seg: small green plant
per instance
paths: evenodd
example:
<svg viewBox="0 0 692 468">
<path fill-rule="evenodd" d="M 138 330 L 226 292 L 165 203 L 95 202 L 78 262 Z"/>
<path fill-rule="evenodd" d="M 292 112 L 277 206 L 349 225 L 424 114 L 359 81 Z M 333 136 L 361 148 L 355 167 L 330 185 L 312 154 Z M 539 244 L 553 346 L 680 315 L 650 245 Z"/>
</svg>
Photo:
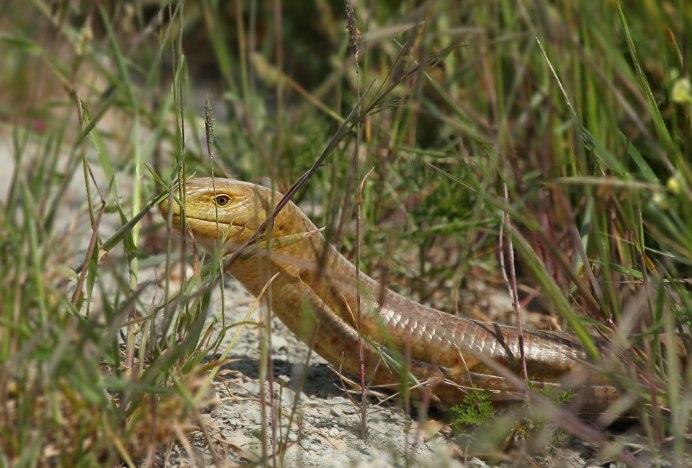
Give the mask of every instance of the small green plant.
<svg viewBox="0 0 692 468">
<path fill-rule="evenodd" d="M 474 390 L 467 393 L 463 403 L 455 406 L 451 408 L 452 418 L 451 426 L 455 431 L 459 431 L 469 426 L 479 426 L 495 417 L 496 410 L 492 405 L 490 399 L 490 392 L 478 390 Z"/>
<path fill-rule="evenodd" d="M 510 410 L 498 412 L 490 401 L 491 393 L 487 391 L 475 390 L 469 392 L 466 396 L 463 403 L 455 406 L 450 411 L 451 428 L 457 433 L 467 432 L 471 428 L 476 428 L 490 422 L 500 427 L 505 423 L 505 431 L 500 431 L 503 441 L 500 445 L 514 444 L 537 437 L 542 438 L 540 434 L 549 433 L 551 445 L 559 445 L 567 440 L 567 433 L 557 428 L 538 413 L 532 411 L 527 400 L 525 407 L 519 409 L 520 418 Z M 545 397 L 559 406 L 564 406 L 576 396 L 575 392 L 571 390 L 560 391 L 553 388 L 531 388 L 536 392 Z"/>
<path fill-rule="evenodd" d="M 528 417 L 518 424 L 514 431 L 516 433 L 521 433 L 524 439 L 527 439 L 542 432 L 547 431 L 550 433 L 550 445 L 556 446 L 566 442 L 568 439 L 568 434 L 563 430 L 553 424 L 544 417 L 528 410 L 527 413 Z M 576 395 L 575 390 L 561 390 L 550 387 L 533 389 L 537 392 L 559 406 L 566 406 Z M 515 439 L 519 438 L 515 434 Z"/>
<path fill-rule="evenodd" d="M 533 389 L 541 395 L 547 398 L 559 406 L 563 406 L 570 402 L 576 395 L 576 392 L 573 390 L 561 390 L 551 387 L 544 387 L 542 388 L 537 388 Z"/>
</svg>

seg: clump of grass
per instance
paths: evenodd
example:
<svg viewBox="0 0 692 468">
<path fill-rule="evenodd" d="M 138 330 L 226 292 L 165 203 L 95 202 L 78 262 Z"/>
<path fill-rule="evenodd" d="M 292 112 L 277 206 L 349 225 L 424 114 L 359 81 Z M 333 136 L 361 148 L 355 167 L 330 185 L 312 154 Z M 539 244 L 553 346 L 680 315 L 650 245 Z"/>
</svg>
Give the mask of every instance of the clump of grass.
<svg viewBox="0 0 692 468">
<path fill-rule="evenodd" d="M 21 111 L 9 116 L 4 113 L 3 141 L 11 143 L 11 170 L 6 170 L 0 207 L 0 396 L 0 452 L 5 461 L 28 464 L 130 464 L 153 457 L 157 448 L 175 441 L 184 444 L 191 429 L 200 430 L 199 411 L 208 403 L 209 379 L 195 348 L 208 344 L 201 338 L 206 314 L 205 297 L 181 300 L 171 294 L 159 303 L 142 299 L 156 282 L 140 280 L 148 271 L 140 268 L 151 256 L 142 253 L 141 220 L 154 203 L 144 201 L 144 191 L 153 189 L 144 183 L 145 161 L 151 163 L 158 140 L 166 139 L 173 103 L 180 104 L 184 67 L 177 63 L 175 84 L 164 94 L 161 106 L 153 111 L 140 98 L 160 86 L 156 78 L 164 52 L 153 49 L 149 70 L 132 68 L 133 42 L 124 47 L 121 25 L 144 20 L 126 7 L 109 10 L 95 4 L 83 10 L 73 2 L 58 2 L 53 10 L 38 1 L 35 7 L 15 7 L 1 39 L 9 51 L 2 59 L 15 62 L 18 73 L 30 78 L 27 89 L 17 89 Z M 161 32 L 162 44 L 173 44 L 182 18 L 181 5 L 168 9 L 170 23 Z M 151 43 L 152 30 L 141 32 L 137 40 Z M 101 54 L 106 52 L 111 66 L 101 67 Z M 163 328 L 156 319 L 162 313 L 168 321 Z M 119 185 L 123 177 L 131 183 L 126 191 Z M 146 139 L 140 132 L 149 128 Z"/>
</svg>

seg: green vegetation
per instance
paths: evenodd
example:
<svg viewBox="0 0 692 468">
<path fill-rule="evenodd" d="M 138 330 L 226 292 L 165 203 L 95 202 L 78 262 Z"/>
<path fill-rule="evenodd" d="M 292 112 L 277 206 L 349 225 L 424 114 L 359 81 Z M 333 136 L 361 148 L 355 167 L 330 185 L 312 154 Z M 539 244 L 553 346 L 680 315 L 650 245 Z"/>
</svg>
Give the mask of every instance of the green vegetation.
<svg viewBox="0 0 692 468">
<path fill-rule="evenodd" d="M 330 239 L 368 271 L 410 297 L 451 311 L 477 315 L 486 312 L 466 292 L 478 282 L 503 292 L 516 281 L 520 302 L 551 312 L 557 322 L 577 335 L 599 369 L 628 396 L 651 451 L 674 460 L 682 458 L 690 428 L 692 361 L 678 359 L 690 351 L 692 251 L 692 101 L 689 38 L 692 14 L 687 1 L 513 1 L 359 2 L 354 13 L 361 40 L 354 50 L 342 4 L 318 0 L 271 2 L 157 2 L 145 0 L 118 2 L 10 0 L 0 21 L 0 145 L 10 156 L 0 161 L 0 448 L 0 464 L 133 464 L 198 423 L 215 363 L 201 365 L 203 357 L 227 355 L 215 330 L 235 327 L 210 305 L 212 286 L 220 281 L 218 257 L 176 283 L 174 261 L 193 252 L 191 247 L 178 248 L 152 208 L 179 176 L 215 174 L 253 181 L 266 177 L 284 191 L 324 155 L 314 175 L 295 196 Z M 605 431 L 571 424 L 573 434 L 597 443 L 607 455 L 624 456 Z M 213 139 L 204 139 L 204 102 L 208 95 L 213 113 Z M 595 336 L 608 337 L 615 353 L 601 355 Z M 149 294 L 156 281 L 163 290 L 154 301 Z"/>
<path fill-rule="evenodd" d="M 462 431 L 468 426 L 477 426 L 490 422 L 495 415 L 495 408 L 491 405 L 490 393 L 485 391 L 471 391 L 466 395 L 463 404 L 457 405 L 451 408 L 452 420 L 452 426 L 455 430 Z"/>
</svg>

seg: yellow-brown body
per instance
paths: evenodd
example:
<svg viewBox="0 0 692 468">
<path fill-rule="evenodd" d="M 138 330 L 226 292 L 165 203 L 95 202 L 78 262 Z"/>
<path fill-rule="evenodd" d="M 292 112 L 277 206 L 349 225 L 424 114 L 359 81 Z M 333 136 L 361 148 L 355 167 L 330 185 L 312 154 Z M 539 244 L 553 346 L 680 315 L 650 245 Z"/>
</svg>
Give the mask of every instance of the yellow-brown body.
<svg viewBox="0 0 692 468">
<path fill-rule="evenodd" d="M 387 289 L 362 272 L 357 278 L 355 267 L 325 240 L 321 233 L 296 205 L 289 203 L 280 211 L 251 254 L 239 257 L 228 270 L 253 294 L 258 296 L 272 278 L 269 296 L 273 312 L 302 340 L 337 368 L 356 376 L 361 368 L 359 346 L 363 346 L 363 364 L 369 382 L 390 387 L 395 391 L 406 385 L 415 393 L 421 393 L 427 387 L 442 406 L 462 402 L 467 391 L 476 388 L 492 391 L 494 401 L 519 401 L 525 398 L 525 388 L 517 378 L 520 360 L 519 333 L 515 327 L 471 320 L 439 311 L 407 299 Z M 194 239 L 208 249 L 221 248 L 224 254 L 236 251 L 253 235 L 270 214 L 280 199 L 280 194 L 253 184 L 225 179 L 200 178 L 187 181 L 183 203 L 187 228 Z M 585 381 L 582 377 L 591 375 L 583 348 L 571 334 L 532 330 L 523 330 L 523 345 L 531 387 L 549 387 L 557 390 L 576 389 L 584 412 L 600 412 L 618 397 L 617 390 L 603 382 Z M 172 207 L 173 225 L 181 226 L 181 207 L 164 200 L 160 208 L 165 218 Z"/>
</svg>

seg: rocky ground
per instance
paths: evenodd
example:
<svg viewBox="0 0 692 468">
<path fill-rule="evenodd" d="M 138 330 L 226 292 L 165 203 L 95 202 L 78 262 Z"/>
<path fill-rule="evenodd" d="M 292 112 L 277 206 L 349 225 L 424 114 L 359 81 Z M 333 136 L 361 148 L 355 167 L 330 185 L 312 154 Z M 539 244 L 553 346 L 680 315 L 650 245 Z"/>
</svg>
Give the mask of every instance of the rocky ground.
<svg viewBox="0 0 692 468">
<path fill-rule="evenodd" d="M 307 368 L 308 348 L 296 339 L 280 321 L 272 319 L 271 362 L 274 383 L 275 415 L 267 408 L 267 420 L 276 420 L 276 438 L 285 444 L 286 450 L 275 457 L 287 466 L 344 466 L 367 463 L 371 466 L 399 466 L 412 462 L 431 466 L 460 464 L 451 461 L 448 444 L 444 436 L 439 434 L 429 439 L 422 434 L 401 409 L 394 405 L 368 406 L 367 435 L 362 437 L 361 406 L 350 400 L 342 389 L 343 384 L 335 371 L 319 356 L 311 354 Z M 255 461 L 261 453 L 263 429 L 267 438 L 273 438 L 272 424 L 264 424 L 262 420 L 259 375 L 259 330 L 246 328 L 239 333 L 228 358 L 233 361 L 226 366 L 215 386 L 220 402 L 208 415 L 220 451 L 226 461 L 242 463 Z M 227 308 L 229 322 L 243 320 L 254 300 L 234 280 L 229 279 L 224 287 L 227 304 L 242 304 Z M 196 454 L 208 462 L 212 459 L 207 447 Z M 259 312 L 256 308 L 248 320 L 259 321 Z M 222 348 L 234 338 L 234 333 L 227 333 Z M 270 392 L 265 391 L 267 407 Z M 290 418 L 295 406 L 295 417 Z"/>
<path fill-rule="evenodd" d="M 311 354 L 307 368 L 308 348 L 296 339 L 280 321 L 272 318 L 271 351 L 275 414 L 270 413 L 269 394 L 265 386 L 266 421 L 276 421 L 277 438 L 285 447 L 272 461 L 284 466 L 360 466 L 379 467 L 402 466 L 460 466 L 479 467 L 488 466 L 482 460 L 465 454 L 474 451 L 455 442 L 444 419 L 432 419 L 421 425 L 393 402 L 378 403 L 374 398 L 370 400 L 367 409 L 367 434 L 363 436 L 360 404 L 349 399 L 343 389 L 345 385 L 333 368 L 319 356 Z M 258 460 L 262 452 L 262 438 L 273 439 L 272 423 L 263 423 L 261 408 L 262 402 L 259 376 L 260 338 L 258 329 L 248 326 L 224 335 L 222 349 L 234 340 L 228 357 L 231 362 L 225 366 L 215 384 L 218 400 L 214 408 L 204 416 L 218 457 L 226 463 L 251 463 Z M 248 317 L 247 312 L 254 307 L 254 299 L 230 277 L 223 286 L 228 322 L 259 321 L 259 311 L 256 307 Z M 543 466 L 587 466 L 594 451 L 591 447 L 574 442 L 567 448 L 550 448 L 540 458 Z M 192 458 L 181 445 L 168 457 L 168 464 L 193 464 L 204 467 L 215 461 L 205 437 L 200 433 L 192 436 Z M 210 311 L 221 310 L 220 294 L 216 294 Z M 295 417 L 290 419 L 294 407 Z"/>
</svg>

